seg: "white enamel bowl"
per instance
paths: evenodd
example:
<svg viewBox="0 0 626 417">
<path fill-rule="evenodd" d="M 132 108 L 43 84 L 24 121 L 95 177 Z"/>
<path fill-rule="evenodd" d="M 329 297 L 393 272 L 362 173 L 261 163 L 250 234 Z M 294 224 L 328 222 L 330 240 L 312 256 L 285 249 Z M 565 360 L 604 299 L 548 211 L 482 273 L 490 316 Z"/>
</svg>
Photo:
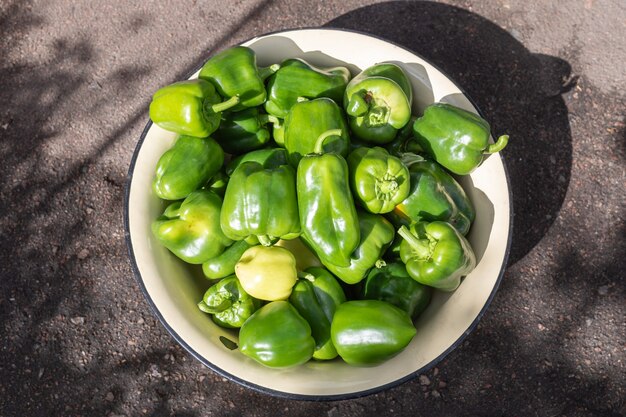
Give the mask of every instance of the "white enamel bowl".
<svg viewBox="0 0 626 417">
<path fill-rule="evenodd" d="M 352 367 L 339 360 L 328 362 L 311 361 L 299 367 L 281 370 L 268 369 L 243 356 L 238 350 L 230 350 L 219 339 L 225 337 L 236 342 L 236 333 L 219 327 L 196 306 L 208 284 L 202 277 L 200 270 L 183 264 L 155 240 L 150 230 L 151 222 L 161 214 L 164 206 L 151 189 L 155 166 L 160 156 L 172 145 L 175 136 L 148 122 L 137 146 L 131 163 L 126 191 L 125 212 L 126 237 L 134 273 L 151 307 L 172 336 L 195 357 L 218 374 L 256 390 L 284 397 L 315 400 L 352 398 L 373 393 L 406 381 L 428 370 L 455 348 L 474 329 L 494 295 L 505 268 L 510 244 L 511 228 L 511 198 L 506 170 L 500 155 L 489 156 L 470 176 L 459 179 L 478 212 L 469 237 L 478 259 L 478 265 L 454 293 L 436 292 L 431 304 L 416 323 L 417 335 L 403 352 L 383 364 L 373 367 Z M 445 101 L 477 113 L 477 110 L 456 84 L 432 65 L 410 51 L 381 39 L 354 32 L 325 29 L 303 29 L 270 34 L 249 40 L 244 44 L 256 51 L 259 65 L 265 66 L 292 57 L 301 57 L 318 66 L 347 65 L 354 73 L 378 62 L 392 61 L 401 65 L 410 77 L 414 90 L 414 112 L 419 115 L 427 105 L 435 101 Z"/>
</svg>

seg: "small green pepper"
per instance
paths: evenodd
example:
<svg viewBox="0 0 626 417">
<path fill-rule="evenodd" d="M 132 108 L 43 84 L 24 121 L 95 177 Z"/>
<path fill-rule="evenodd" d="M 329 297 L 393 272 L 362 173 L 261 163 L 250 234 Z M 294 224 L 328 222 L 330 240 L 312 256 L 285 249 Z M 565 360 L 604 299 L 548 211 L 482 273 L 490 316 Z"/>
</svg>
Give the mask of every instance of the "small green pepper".
<svg viewBox="0 0 626 417">
<path fill-rule="evenodd" d="M 226 97 L 238 97 L 239 102 L 233 109 L 235 111 L 258 106 L 265 102 L 267 95 L 264 83 L 265 79 L 277 71 L 280 66 L 275 64 L 265 68 L 258 68 L 256 61 L 256 54 L 252 49 L 244 46 L 237 46 L 225 50 L 211 57 L 204 65 L 199 74 L 199 78 L 209 81 L 214 85 L 221 96 Z"/>
<path fill-rule="evenodd" d="M 410 230 L 404 225 L 399 228 L 398 233 L 403 239 L 400 248 L 400 256 L 405 265 L 410 276 L 419 283 L 446 291 L 454 291 L 460 284 L 461 278 L 471 272 L 476 264 L 476 259 L 473 251 L 468 241 L 449 223 L 438 221 L 428 223 L 422 222 L 411 225 Z"/>
<path fill-rule="evenodd" d="M 219 171 L 224 161 L 224 153 L 218 144 L 211 138 L 199 138 L 183 135 L 178 138 L 173 146 L 160 157 L 156 167 L 156 176 L 153 182 L 153 189 L 158 197 L 167 200 L 176 200 L 183 199 L 191 193 L 202 186 L 214 175 Z"/>
<path fill-rule="evenodd" d="M 193 192 L 182 201 L 175 202 L 169 205 L 158 219 L 152 223 L 152 231 L 155 236 L 164 246 L 181 259 L 192 264 L 200 264 L 220 254 L 234 242 L 223 234 L 219 221 L 222 202 L 221 198 L 213 192 L 205 190 L 198 190 Z"/>
<path fill-rule="evenodd" d="M 226 248 L 224 252 L 216 257 L 210 259 L 202 264 L 202 269 L 205 276 L 210 279 L 220 279 L 235 273 L 235 266 L 242 256 L 244 252 L 252 246 L 244 240 L 233 242 L 230 247 Z"/>
<path fill-rule="evenodd" d="M 349 364 L 361 366 L 376 365 L 394 356 L 403 350 L 410 342 L 416 334 L 416 329 L 407 313 L 394 305 L 378 300 L 356 300 L 343 303 L 336 310 L 331 326 L 331 339 L 341 358 Z"/>
<path fill-rule="evenodd" d="M 261 305 L 261 301 L 254 298 L 247 294 L 239 282 L 236 276 L 232 275 L 219 281 L 208 289 L 205 293 L 202 300 L 198 304 L 198 308 L 202 311 L 213 315 L 214 322 L 223 327 L 230 328 L 240 328 L 244 323 Z"/>
<path fill-rule="evenodd" d="M 269 123 L 280 124 L 280 121 L 276 117 L 259 113 L 258 108 L 251 108 L 236 112 L 223 112 L 219 128 L 214 132 L 212 136 L 222 147 L 224 151 L 233 155 L 240 155 L 256 149 L 262 148 L 270 141 L 271 135 L 266 125 Z"/>
<path fill-rule="evenodd" d="M 495 144 L 489 144 L 490 132 L 490 127 L 488 122 L 476 114 L 446 103 L 434 103 L 426 108 L 423 116 L 417 119 L 413 126 L 415 138 L 423 150 L 445 168 L 458 175 L 466 175 L 472 172 L 482 161 L 485 154 L 491 154 L 502 150 L 508 143 L 508 135 L 501 135 Z"/>
<path fill-rule="evenodd" d="M 311 358 L 314 352 L 316 343 L 311 333 L 311 328 L 307 321 L 303 318 L 291 304 L 286 301 L 273 301 L 258 309 L 243 325 L 239 334 L 239 349 L 243 354 L 268 367 L 275 368 L 284 368 L 303 364 Z"/>
<path fill-rule="evenodd" d="M 401 202 L 408 196 L 410 188 L 409 171 L 402 161 L 396 157 L 389 155 L 385 149 L 380 147 L 369 148 L 361 147 L 351 152 L 347 159 L 349 168 L 351 189 L 356 201 L 367 210 L 372 213 L 387 213 L 393 210 L 396 205 Z"/>
<path fill-rule="evenodd" d="M 153 96 L 149 109 L 150 118 L 156 124 L 162 128 L 179 134 L 197 137 L 206 137 L 212 134 L 219 127 L 221 112 L 230 109 L 239 102 L 239 97 L 233 97 L 224 102 L 211 83 L 200 79 L 194 79 L 174 83 L 158 90 Z"/>
<path fill-rule="evenodd" d="M 269 301 L 284 300 L 289 297 L 296 282 L 297 278 L 296 260 L 294 255 L 287 249 L 277 246 L 253 246 L 245 251 L 235 266 L 235 272 L 246 292 L 256 298 Z"/>
</svg>

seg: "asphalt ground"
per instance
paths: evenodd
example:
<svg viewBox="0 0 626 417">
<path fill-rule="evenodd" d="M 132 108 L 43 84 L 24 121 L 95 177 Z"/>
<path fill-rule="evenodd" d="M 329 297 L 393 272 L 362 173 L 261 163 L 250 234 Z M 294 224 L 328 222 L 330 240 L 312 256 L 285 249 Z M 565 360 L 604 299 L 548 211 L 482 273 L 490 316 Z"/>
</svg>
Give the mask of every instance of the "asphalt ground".
<svg viewBox="0 0 626 417">
<path fill-rule="evenodd" d="M 623 1 L 448 1 L 444 2 L 284 1 L 198 1 L 97 2 L 0 0 L 0 416 L 273 416 L 277 414 L 303 416 L 410 415 L 445 416 L 626 416 L 626 172 L 625 165 L 626 5 Z M 515 211 L 512 251 L 503 281 L 489 310 L 467 340 L 425 375 L 383 392 L 354 400 L 331 402 L 302 402 L 276 398 L 246 389 L 211 372 L 181 348 L 154 317 L 131 272 L 123 230 L 123 196 L 131 156 L 147 119 L 150 96 L 158 87 L 181 79 L 213 53 L 262 33 L 291 28 L 319 26 L 354 29 L 386 38 L 425 56 L 463 86 L 499 133 L 509 133 L 512 141 L 503 153 L 509 171 Z"/>
</svg>

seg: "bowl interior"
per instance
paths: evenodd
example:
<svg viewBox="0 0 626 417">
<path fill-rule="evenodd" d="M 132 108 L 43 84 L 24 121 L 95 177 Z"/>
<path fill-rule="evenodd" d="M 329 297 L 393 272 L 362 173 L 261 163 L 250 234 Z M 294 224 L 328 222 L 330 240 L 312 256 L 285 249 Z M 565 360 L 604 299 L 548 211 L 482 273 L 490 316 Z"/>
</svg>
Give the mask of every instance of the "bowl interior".
<svg viewBox="0 0 626 417">
<path fill-rule="evenodd" d="M 151 185 L 157 160 L 172 144 L 176 135 L 149 124 L 135 152 L 129 176 L 126 207 L 127 237 L 136 275 L 149 302 L 163 323 L 176 339 L 201 361 L 218 373 L 247 386 L 277 395 L 313 399 L 349 398 L 373 392 L 408 379 L 432 366 L 458 345 L 473 328 L 489 303 L 498 285 L 508 253 L 510 224 L 510 196 L 505 169 L 500 155 L 490 156 L 470 175 L 459 179 L 476 208 L 477 216 L 468 237 L 477 255 L 478 264 L 474 271 L 464 279 L 460 287 L 453 293 L 436 292 L 432 303 L 416 323 L 417 335 L 403 352 L 381 365 L 373 367 L 352 367 L 339 360 L 324 362 L 310 361 L 303 366 L 282 370 L 268 369 L 243 356 L 238 350 L 231 350 L 220 340 L 224 338 L 237 342 L 236 333 L 215 325 L 209 316 L 199 311 L 196 305 L 210 283 L 202 277 L 201 269 L 183 264 L 154 239 L 150 230 L 150 223 L 162 213 L 164 205 L 152 191 Z M 435 101 L 444 101 L 475 112 L 475 107 L 453 82 L 425 60 L 402 48 L 382 40 L 358 33 L 337 30 L 311 29 L 288 31 L 259 37 L 244 43 L 256 51 L 259 65 L 268 65 L 292 57 L 301 57 L 318 66 L 345 65 L 354 73 L 378 62 L 389 61 L 400 64 L 410 77 L 414 90 L 414 112 L 419 115 L 427 105 Z"/>
</svg>

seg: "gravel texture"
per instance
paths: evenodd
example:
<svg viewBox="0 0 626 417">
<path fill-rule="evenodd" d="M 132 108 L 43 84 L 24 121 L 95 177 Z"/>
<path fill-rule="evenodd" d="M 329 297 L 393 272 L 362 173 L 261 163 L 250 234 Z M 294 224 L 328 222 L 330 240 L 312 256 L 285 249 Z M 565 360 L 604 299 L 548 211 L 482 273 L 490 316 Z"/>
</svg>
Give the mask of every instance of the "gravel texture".
<svg viewBox="0 0 626 417">
<path fill-rule="evenodd" d="M 319 2 L 285 1 L 73 2 L 65 0 L 0 0 L 0 416 L 273 416 L 277 414 L 303 416 L 412 415 L 449 416 L 626 416 L 626 166 L 625 162 L 626 4 L 622 1 L 522 1 L 370 2 L 351 0 Z M 477 330 L 435 368 L 413 380 L 378 394 L 345 402 L 299 402 L 265 396 L 219 377 L 182 350 L 154 317 L 131 273 L 123 231 L 123 195 L 130 159 L 146 121 L 150 96 L 158 87 L 182 78 L 212 53 L 262 33 L 288 28 L 324 26 L 354 29 L 384 37 L 413 50 L 435 63 L 463 86 L 492 123 L 495 133 L 509 133 L 512 141 L 503 154 L 510 173 L 515 211 L 512 252 L 502 285 Z"/>
</svg>

